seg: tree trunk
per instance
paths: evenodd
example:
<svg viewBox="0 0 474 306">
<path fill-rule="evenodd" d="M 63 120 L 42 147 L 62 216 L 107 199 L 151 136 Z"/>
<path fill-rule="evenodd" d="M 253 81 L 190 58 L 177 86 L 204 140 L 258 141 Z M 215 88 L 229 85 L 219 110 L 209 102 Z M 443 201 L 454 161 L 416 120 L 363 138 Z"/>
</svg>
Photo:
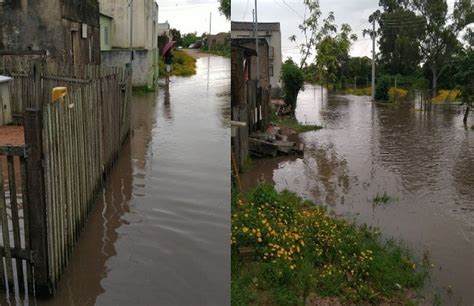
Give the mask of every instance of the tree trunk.
<svg viewBox="0 0 474 306">
<path fill-rule="evenodd" d="M 432 97 L 438 96 L 437 95 L 437 83 L 438 77 L 437 70 L 434 66 L 432 69 L 432 76 L 433 74 L 432 83 Z"/>
<path fill-rule="evenodd" d="M 463 121 L 465 125 L 467 124 L 467 120 L 470 110 L 470 106 L 468 103 L 467 106 L 464 116 Z"/>
</svg>

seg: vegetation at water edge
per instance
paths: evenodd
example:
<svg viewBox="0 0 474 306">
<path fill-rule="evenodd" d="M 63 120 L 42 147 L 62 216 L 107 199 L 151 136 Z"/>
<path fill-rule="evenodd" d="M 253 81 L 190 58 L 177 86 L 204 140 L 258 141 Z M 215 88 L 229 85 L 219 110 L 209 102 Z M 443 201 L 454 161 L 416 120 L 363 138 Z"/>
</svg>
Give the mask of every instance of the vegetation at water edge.
<svg viewBox="0 0 474 306">
<path fill-rule="evenodd" d="M 196 74 L 196 59 L 192 56 L 181 50 L 175 50 L 174 53 L 171 75 L 176 76 L 183 76 L 181 77 L 191 76 Z M 159 60 L 159 72 L 160 78 L 166 77 L 166 68 L 162 55 Z"/>
<path fill-rule="evenodd" d="M 304 305 L 307 298 L 314 295 L 321 297 L 335 297 L 343 303 L 380 303 L 386 301 L 395 301 L 407 304 L 406 291 L 420 287 L 427 274 L 427 264 L 418 264 L 405 248 L 391 241 L 383 241 L 376 229 L 365 226 L 360 227 L 342 219 L 331 217 L 325 208 L 303 200 L 293 193 L 286 191 L 279 193 L 272 186 L 263 184 L 244 195 L 232 189 L 232 274 L 231 297 L 233 305 Z"/>
<path fill-rule="evenodd" d="M 310 131 L 315 131 L 323 128 L 322 127 L 322 126 L 311 124 L 302 124 L 297 121 L 295 117 L 291 116 L 279 116 L 275 114 L 272 114 L 270 120 L 273 123 L 281 127 L 283 127 L 291 129 L 298 133 L 302 133 Z"/>
</svg>

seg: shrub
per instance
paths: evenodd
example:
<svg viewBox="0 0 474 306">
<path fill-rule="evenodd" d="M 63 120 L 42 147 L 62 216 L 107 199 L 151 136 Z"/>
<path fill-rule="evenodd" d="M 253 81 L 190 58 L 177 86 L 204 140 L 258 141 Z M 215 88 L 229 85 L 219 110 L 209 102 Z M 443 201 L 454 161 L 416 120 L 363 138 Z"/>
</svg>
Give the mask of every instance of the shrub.
<svg viewBox="0 0 474 306">
<path fill-rule="evenodd" d="M 390 83 L 390 78 L 386 76 L 381 76 L 377 81 L 375 92 L 375 100 L 380 101 L 389 101 L 389 93 Z"/>
<path fill-rule="evenodd" d="M 297 98 L 300 91 L 304 89 L 304 76 L 303 72 L 291 59 L 287 59 L 282 66 L 281 73 L 281 77 L 283 84 L 283 90 L 286 104 L 291 106 L 291 111 L 293 115 L 296 109 Z"/>
</svg>

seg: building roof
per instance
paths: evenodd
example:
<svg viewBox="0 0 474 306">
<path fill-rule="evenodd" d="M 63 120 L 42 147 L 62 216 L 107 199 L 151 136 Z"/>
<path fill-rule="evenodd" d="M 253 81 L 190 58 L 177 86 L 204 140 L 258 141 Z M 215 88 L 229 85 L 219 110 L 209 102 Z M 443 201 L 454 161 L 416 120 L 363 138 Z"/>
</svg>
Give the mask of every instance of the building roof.
<svg viewBox="0 0 474 306">
<path fill-rule="evenodd" d="M 233 31 L 237 30 L 252 31 L 254 30 L 254 23 L 252 22 L 238 22 L 232 21 L 231 24 L 231 30 Z M 258 30 L 261 31 L 280 31 L 280 23 L 278 22 L 259 22 L 258 25 Z"/>
<path fill-rule="evenodd" d="M 110 19 L 115 19 L 111 16 L 103 13 L 100 13 L 100 15 Z"/>
</svg>

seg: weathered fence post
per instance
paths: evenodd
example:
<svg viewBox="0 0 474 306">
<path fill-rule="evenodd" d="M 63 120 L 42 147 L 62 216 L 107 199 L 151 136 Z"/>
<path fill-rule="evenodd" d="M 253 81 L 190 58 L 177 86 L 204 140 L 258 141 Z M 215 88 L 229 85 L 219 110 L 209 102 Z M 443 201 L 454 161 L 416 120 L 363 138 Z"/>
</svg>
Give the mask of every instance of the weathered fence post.
<svg viewBox="0 0 474 306">
<path fill-rule="evenodd" d="M 43 148 L 42 141 L 42 115 L 40 110 L 36 108 L 27 108 L 24 114 L 25 143 L 29 148 L 29 155 L 27 159 L 28 197 L 30 206 L 29 209 L 30 245 L 32 252 L 34 275 L 35 291 L 37 296 L 47 296 L 53 293 L 49 278 L 48 259 L 47 224 L 46 207 L 44 173 L 44 169 L 42 163 Z"/>
</svg>

